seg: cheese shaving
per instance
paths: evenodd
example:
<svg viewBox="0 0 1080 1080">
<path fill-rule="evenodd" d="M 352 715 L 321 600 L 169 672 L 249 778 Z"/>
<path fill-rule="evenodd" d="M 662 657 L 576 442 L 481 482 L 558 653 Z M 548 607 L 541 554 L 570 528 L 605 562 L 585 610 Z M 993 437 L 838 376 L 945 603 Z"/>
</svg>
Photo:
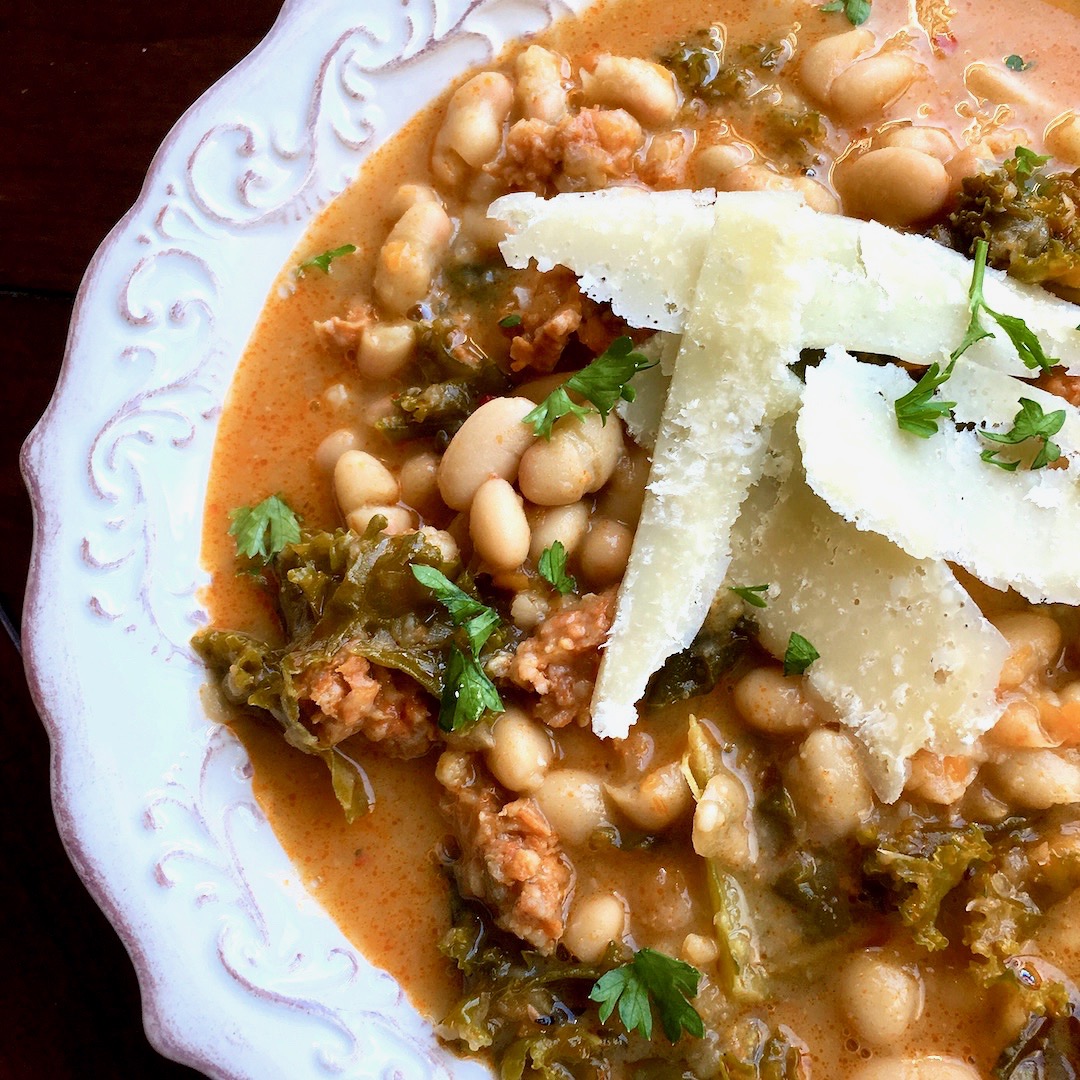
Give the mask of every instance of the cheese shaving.
<svg viewBox="0 0 1080 1080">
<path fill-rule="evenodd" d="M 1075 461 L 1066 469 L 1004 471 L 979 459 L 987 445 L 974 430 L 963 430 L 943 419 L 939 433 L 925 440 L 898 429 L 892 403 L 913 386 L 908 375 L 897 367 L 864 365 L 834 347 L 816 369 L 809 370 L 797 429 L 809 486 L 834 509 L 862 529 L 882 534 L 917 559 L 943 559 L 959 564 L 989 586 L 1000 589 L 1012 587 L 1032 602 L 1080 603 L 1080 577 L 1073 562 L 1072 545 L 1080 530 L 1080 502 Z M 1032 387 L 1017 383 L 1017 394 L 1029 395 Z M 1009 411 L 999 402 L 998 420 Z M 975 414 L 958 403 L 959 414 Z M 1056 406 L 1073 409 L 1058 398 Z M 955 388 L 950 380 L 941 393 Z"/>
<path fill-rule="evenodd" d="M 819 695 L 836 708 L 840 719 L 854 730 L 868 752 L 868 773 L 881 800 L 892 803 L 903 790 L 910 756 L 924 747 L 941 754 L 968 751 L 973 740 L 992 726 L 1000 713 L 995 692 L 1000 670 L 1009 652 L 1007 642 L 983 616 L 944 562 L 915 559 L 881 536 L 861 531 L 835 513 L 806 486 L 791 430 L 774 434 L 774 452 L 792 462 L 787 477 L 764 478 L 749 495 L 735 528 L 729 582 L 762 581 L 770 583 L 766 607 L 753 611 L 761 643 L 777 657 L 782 657 L 792 631 L 806 637 L 820 654 L 805 675 Z"/>
</svg>

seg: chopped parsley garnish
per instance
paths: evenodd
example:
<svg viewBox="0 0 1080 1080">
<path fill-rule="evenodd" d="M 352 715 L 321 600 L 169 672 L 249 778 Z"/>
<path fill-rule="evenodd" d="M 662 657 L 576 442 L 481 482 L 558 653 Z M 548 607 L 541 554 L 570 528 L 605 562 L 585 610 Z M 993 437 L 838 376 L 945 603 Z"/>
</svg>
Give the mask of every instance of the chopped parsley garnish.
<svg viewBox="0 0 1080 1080">
<path fill-rule="evenodd" d="M 955 401 L 931 400 L 934 392 L 951 377 L 955 363 L 955 357 L 944 370 L 934 361 L 912 389 L 893 402 L 898 428 L 927 439 L 938 431 L 937 420 L 948 415 L 956 405 Z"/>
<path fill-rule="evenodd" d="M 843 12 L 851 24 L 857 26 L 862 24 L 868 19 L 871 9 L 871 0 L 831 0 L 819 9 L 824 12 Z"/>
<path fill-rule="evenodd" d="M 796 632 L 791 632 L 783 661 L 783 672 L 785 676 L 804 674 L 812 662 L 819 659 L 820 655 L 810 642 Z"/>
<path fill-rule="evenodd" d="M 309 271 L 316 268 L 320 270 L 325 274 L 329 273 L 331 263 L 339 257 L 355 253 L 357 249 L 355 245 L 348 243 L 334 249 L 323 252 L 298 264 L 295 269 L 295 274 L 302 277 Z"/>
<path fill-rule="evenodd" d="M 1012 159 L 1016 176 L 1021 179 L 1026 180 L 1032 176 L 1035 170 L 1046 164 L 1050 159 L 1049 155 L 1039 155 L 1025 146 L 1018 146 L 1014 152 Z"/>
<path fill-rule="evenodd" d="M 433 592 L 434 596 L 447 610 L 454 625 L 463 628 L 469 643 L 469 653 L 465 653 L 456 645 L 451 646 L 446 669 L 438 723 L 443 731 L 456 731 L 473 724 L 487 711 L 502 712 L 504 707 L 497 690 L 479 662 L 480 651 L 500 622 L 498 613 L 454 584 L 434 567 L 413 564 L 411 568 L 414 577 Z"/>
<path fill-rule="evenodd" d="M 595 984 L 590 993 L 590 999 L 600 1004 L 599 1015 L 602 1023 L 607 1021 L 617 1005 L 619 1018 L 628 1032 L 636 1030 L 646 1039 L 651 1039 L 653 1023 L 652 1006 L 656 1007 L 666 1035 L 671 1043 L 677 1042 L 683 1031 L 700 1038 L 704 1036 L 704 1025 L 701 1017 L 689 1002 L 698 992 L 700 972 L 689 964 L 648 948 L 642 948 L 631 961 L 604 974 Z"/>
<path fill-rule="evenodd" d="M 1020 72 L 1028 70 L 1033 66 L 1033 62 L 1027 62 L 1020 56 L 1016 54 L 1011 54 L 1004 59 L 1005 66 L 1011 71 Z"/>
<path fill-rule="evenodd" d="M 629 383 L 633 375 L 655 365 L 642 354 L 634 351 L 631 337 L 623 336 L 616 339 L 605 352 L 555 390 L 539 405 L 523 418 L 524 423 L 532 424 L 537 435 L 550 440 L 553 423 L 563 416 L 571 413 L 584 420 L 591 410 L 572 401 L 568 392 L 574 391 L 589 401 L 604 421 L 619 400 L 633 401 L 636 393 Z"/>
<path fill-rule="evenodd" d="M 542 578 L 550 584 L 561 594 L 565 594 L 575 591 L 577 587 L 576 578 L 566 573 L 567 554 L 564 546 L 561 541 L 555 540 L 552 545 L 543 551 L 538 561 L 538 569 Z"/>
<path fill-rule="evenodd" d="M 983 286 L 988 249 L 987 240 L 980 238 L 975 241 L 975 254 L 973 275 L 969 295 L 970 322 L 963 339 L 951 356 L 953 362 L 972 345 L 983 338 L 996 336 L 984 327 L 979 314 L 984 311 L 1004 330 L 1012 342 L 1020 358 L 1028 368 L 1048 369 L 1059 362 L 1056 358 L 1047 357 L 1036 335 L 1021 318 L 996 312 L 986 304 L 983 294 Z M 1033 161 L 1040 157 L 1027 151 Z M 1016 161 L 1026 160 L 1018 156 Z M 1017 155 L 1024 149 L 1018 148 Z"/>
<path fill-rule="evenodd" d="M 759 585 L 738 587 L 730 587 L 730 591 L 734 593 L 753 607 L 764 608 L 767 606 L 767 600 L 764 595 L 769 587 L 768 583 Z"/>
<path fill-rule="evenodd" d="M 1056 410 L 1046 415 L 1038 402 L 1025 398 L 1019 398 L 1020 410 L 1013 419 L 1013 427 L 1009 432 L 999 433 L 980 429 L 979 434 L 985 439 L 999 444 L 1016 445 L 1031 439 L 1040 439 L 1042 444 L 1030 466 L 1032 470 L 1040 469 L 1057 460 L 1061 455 L 1060 447 L 1050 439 L 1063 427 L 1066 416 L 1065 410 Z M 982 460 L 1008 471 L 1015 471 L 1020 463 L 1016 460 L 996 458 L 997 451 L 989 449 L 981 453 Z"/>
<path fill-rule="evenodd" d="M 501 328 L 508 329 L 517 327 L 522 324 L 522 316 L 516 313 L 512 313 L 499 320 L 498 324 Z"/>
<path fill-rule="evenodd" d="M 265 562 L 282 551 L 287 544 L 299 542 L 301 535 L 299 519 L 283 499 L 276 495 L 271 495 L 257 505 L 237 508 L 229 512 L 231 523 L 227 532 L 235 538 L 238 554 L 253 559 L 257 558 Z"/>
</svg>

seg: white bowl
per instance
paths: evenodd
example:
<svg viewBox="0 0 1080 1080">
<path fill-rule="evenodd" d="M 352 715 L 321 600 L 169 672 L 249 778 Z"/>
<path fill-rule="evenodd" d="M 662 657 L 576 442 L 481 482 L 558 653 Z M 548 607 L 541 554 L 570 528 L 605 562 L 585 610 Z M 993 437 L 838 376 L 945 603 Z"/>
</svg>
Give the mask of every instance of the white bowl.
<svg viewBox="0 0 1080 1080">
<path fill-rule="evenodd" d="M 444 1051 L 392 978 L 368 965 L 306 891 L 253 799 L 246 753 L 228 729 L 209 721 L 199 698 L 204 672 L 187 643 L 205 617 L 198 591 L 209 579 L 198 563 L 203 501 L 218 417 L 231 375 L 275 277 L 315 214 L 348 183 L 365 157 L 454 75 L 491 57 L 511 38 L 540 28 L 581 0 L 289 0 L 265 42 L 186 112 L 157 153 L 137 203 L 99 248 L 80 288 L 57 392 L 24 448 L 22 462 L 35 509 L 35 543 L 23 626 L 28 678 L 53 743 L 53 799 L 59 828 L 75 866 L 129 948 L 142 986 L 146 1032 L 158 1051 L 212 1075 L 235 1077 L 481 1077 L 489 1073 Z"/>
</svg>

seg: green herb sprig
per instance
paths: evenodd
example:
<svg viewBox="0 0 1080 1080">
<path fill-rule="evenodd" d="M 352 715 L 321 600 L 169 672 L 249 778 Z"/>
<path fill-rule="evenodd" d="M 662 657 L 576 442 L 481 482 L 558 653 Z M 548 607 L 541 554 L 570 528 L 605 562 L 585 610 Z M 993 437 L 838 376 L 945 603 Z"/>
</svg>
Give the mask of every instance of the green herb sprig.
<svg viewBox="0 0 1080 1080">
<path fill-rule="evenodd" d="M 480 664 L 479 654 L 489 637 L 499 625 L 500 619 L 495 611 L 454 584 L 434 567 L 413 564 L 411 568 L 414 577 L 434 594 L 436 600 L 446 608 L 454 625 L 464 630 L 469 644 L 469 652 L 464 652 L 455 644 L 450 646 L 440 707 L 439 726 L 444 731 L 457 731 L 476 723 L 485 712 L 503 713 L 504 707 L 497 689 Z"/>
<path fill-rule="evenodd" d="M 934 361 L 913 388 L 894 402 L 894 409 L 898 428 L 927 439 L 938 431 L 938 420 L 948 415 L 956 405 L 955 401 L 932 400 L 933 393 L 951 377 L 955 364 L 955 357 L 944 370 Z"/>
<path fill-rule="evenodd" d="M 606 1022 L 617 1006 L 619 1018 L 628 1033 L 637 1030 L 646 1040 L 652 1037 L 653 1019 L 652 1009 L 655 1005 L 666 1035 L 671 1043 L 675 1043 L 684 1031 L 699 1038 L 704 1036 L 704 1024 L 700 1015 L 689 1002 L 698 992 L 700 972 L 689 964 L 648 948 L 642 948 L 631 961 L 604 974 L 594 985 L 589 995 L 591 1000 L 600 1003 L 600 1022 Z"/>
<path fill-rule="evenodd" d="M 280 496 L 272 495 L 256 505 L 236 508 L 229 512 L 231 523 L 227 533 L 235 538 L 238 555 L 265 562 L 282 551 L 288 544 L 298 542 L 302 536 L 298 517 Z"/>
<path fill-rule="evenodd" d="M 989 243 L 981 238 L 975 241 L 974 269 L 969 294 L 970 321 L 963 339 L 951 356 L 953 362 L 980 339 L 996 336 L 982 324 L 980 315 L 984 313 L 992 318 L 1011 340 L 1021 360 L 1030 369 L 1040 368 L 1046 370 L 1060 362 L 1046 355 L 1038 338 L 1022 318 L 1008 315 L 995 311 L 986 304 L 983 293 L 983 289 Z M 1032 154 L 1033 159 L 1040 157 Z"/>
<path fill-rule="evenodd" d="M 1041 445 L 1030 465 L 1031 470 L 1040 469 L 1058 460 L 1061 455 L 1060 447 L 1050 439 L 1063 427 L 1066 416 L 1065 410 L 1055 410 L 1047 415 L 1037 401 L 1025 398 L 1019 398 L 1020 410 L 1013 419 L 1013 428 L 1003 434 L 980 429 L 979 433 L 982 438 L 998 444 L 1016 445 L 1031 439 L 1041 440 Z M 1010 472 L 1015 471 L 1019 464 L 1019 460 L 999 459 L 995 449 L 987 449 L 980 455 L 982 460 Z"/>
<path fill-rule="evenodd" d="M 636 391 L 629 384 L 634 374 L 656 365 L 642 354 L 634 351 L 631 337 L 623 336 L 618 338 L 599 356 L 583 369 L 572 376 L 522 419 L 524 423 L 532 424 L 537 435 L 550 440 L 553 422 L 570 413 L 582 419 L 594 410 L 605 420 L 619 400 L 634 401 Z M 593 409 L 576 404 L 568 395 L 572 390 L 590 402 Z"/>
<path fill-rule="evenodd" d="M 796 632 L 791 632 L 783 660 L 783 672 L 785 676 L 802 675 L 814 661 L 820 658 L 820 654 L 808 640 Z"/>
<path fill-rule="evenodd" d="M 843 12 L 850 23 L 856 26 L 863 24 L 869 17 L 871 10 L 871 0 L 831 0 L 819 9 L 823 12 Z"/>
<path fill-rule="evenodd" d="M 313 269 L 319 269 L 325 274 L 329 273 L 332 262 L 341 257 L 355 253 L 357 249 L 355 244 L 348 243 L 321 253 L 299 263 L 295 268 L 294 274 L 300 278 Z"/>
<path fill-rule="evenodd" d="M 538 561 L 538 569 L 540 576 L 562 595 L 576 591 L 577 585 L 576 578 L 566 572 L 567 552 L 561 541 L 556 540 L 542 552 Z"/>
<path fill-rule="evenodd" d="M 750 586 L 730 587 L 730 591 L 752 606 L 758 608 L 767 608 L 767 599 L 765 595 L 769 588 L 768 584 Z"/>
</svg>

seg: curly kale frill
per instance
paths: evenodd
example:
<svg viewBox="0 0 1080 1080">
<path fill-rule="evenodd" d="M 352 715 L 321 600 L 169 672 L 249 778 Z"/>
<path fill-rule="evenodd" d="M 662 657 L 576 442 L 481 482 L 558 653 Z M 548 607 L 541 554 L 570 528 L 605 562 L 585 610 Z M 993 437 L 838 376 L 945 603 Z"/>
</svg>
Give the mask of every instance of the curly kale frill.
<svg viewBox="0 0 1080 1080">
<path fill-rule="evenodd" d="M 330 769 L 335 793 L 350 820 L 368 809 L 367 783 L 358 765 L 342 747 L 327 739 L 303 712 L 303 691 L 308 674 L 329 664 L 344 650 L 382 668 L 403 672 L 436 698 L 442 693 L 448 650 L 456 631 L 448 617 L 411 572 L 412 565 L 428 565 L 453 576 L 459 568 L 448 564 L 441 550 L 429 542 L 422 532 L 390 537 L 378 531 L 386 522 L 377 516 L 362 537 L 344 530 L 306 534 L 276 555 L 264 570 L 267 587 L 275 590 L 285 643 L 277 645 L 237 631 L 206 629 L 195 636 L 192 643 L 217 677 L 227 701 L 267 713 L 280 725 L 288 742 L 302 751 L 321 757 Z"/>
<path fill-rule="evenodd" d="M 984 239 L 989 243 L 988 264 L 1028 283 L 1058 282 L 1080 269 L 1080 171 L 1045 173 L 1040 164 L 1046 160 L 1021 148 L 997 169 L 965 178 L 956 205 L 945 227 L 950 245 L 972 257 L 977 239 Z"/>
</svg>

